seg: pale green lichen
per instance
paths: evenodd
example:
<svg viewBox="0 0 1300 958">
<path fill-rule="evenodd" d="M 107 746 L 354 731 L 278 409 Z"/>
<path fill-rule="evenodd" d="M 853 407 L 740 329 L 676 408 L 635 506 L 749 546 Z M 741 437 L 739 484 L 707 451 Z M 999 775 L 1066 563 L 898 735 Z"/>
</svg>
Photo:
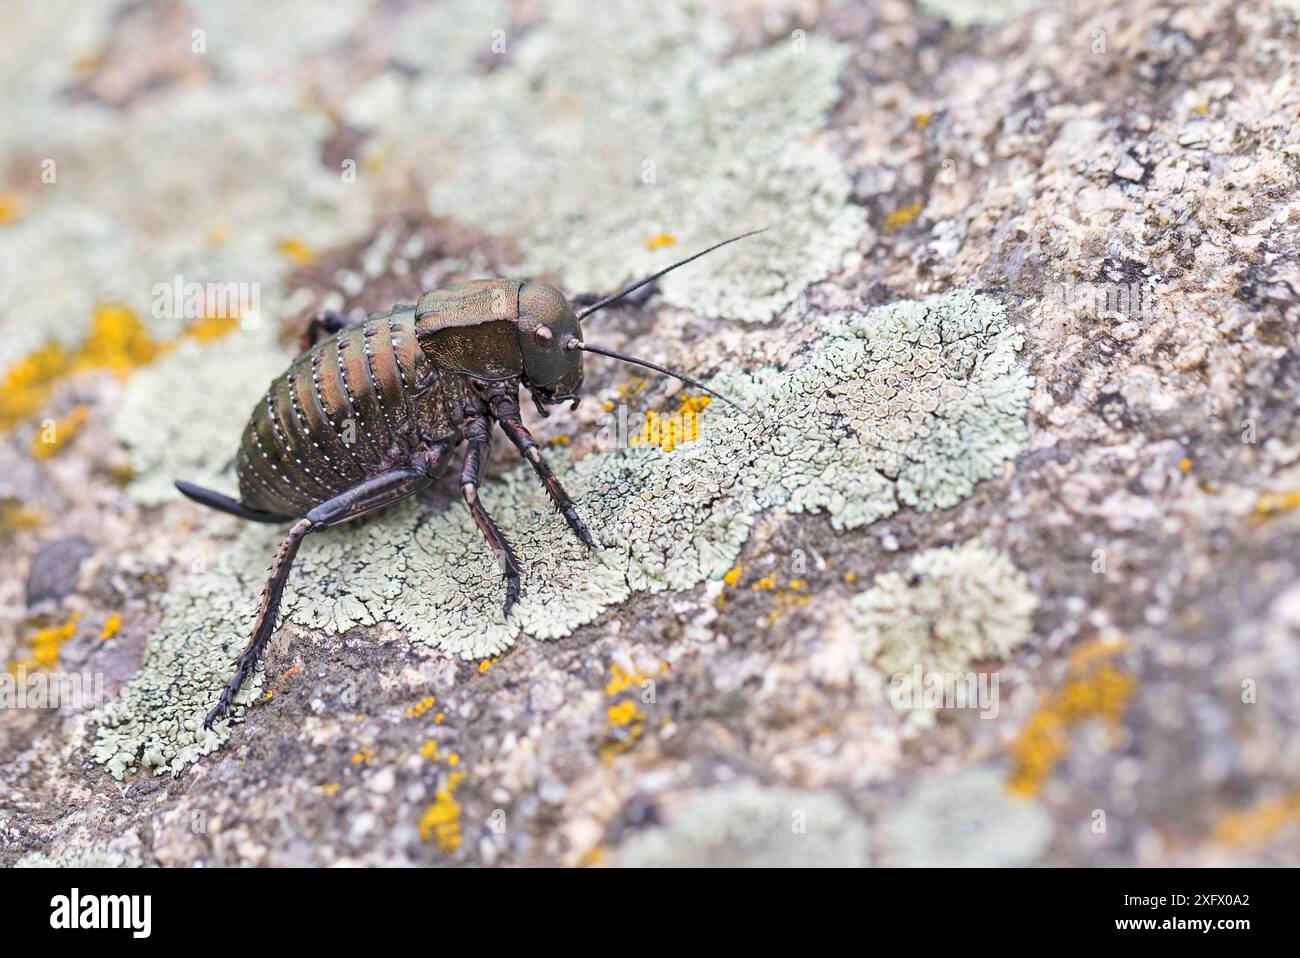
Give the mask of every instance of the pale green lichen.
<svg viewBox="0 0 1300 958">
<path fill-rule="evenodd" d="M 235 299 L 259 305 L 262 324 L 296 311 L 282 289 L 284 274 L 292 264 L 280 250 L 280 242 L 291 237 L 316 248 L 344 242 L 366 229 L 373 208 L 372 195 L 319 163 L 320 148 L 335 128 L 323 110 L 308 108 L 294 90 L 267 84 L 252 89 L 200 88 L 176 93 L 145 110 L 122 112 L 80 104 L 51 107 L 39 100 L 31 117 L 0 129 L 0 148 L 51 158 L 54 182 L 32 196 L 20 216 L 0 229 L 0 355 L 0 371 L 51 338 L 73 345 L 84 338 L 97 304 L 112 302 L 128 306 L 160 341 L 175 338 L 196 315 L 159 297 L 157 289 L 183 284 L 242 284 Z"/>
<path fill-rule="evenodd" d="M 419 641 L 465 659 L 493 655 L 509 647 L 520 633 L 543 639 L 566 635 L 637 592 L 680 590 L 723 575 L 736 561 L 756 517 L 767 508 L 828 512 L 836 529 L 855 528 L 908 506 L 922 511 L 954 505 L 1022 450 L 1031 379 L 1015 361 L 1023 336 L 996 300 L 960 291 L 928 304 L 900 303 L 840 321 L 794 371 L 730 372 L 718 382 L 754 410 L 750 418 L 714 403 L 701 423 L 700 438 L 666 453 L 653 446 L 639 446 L 574 460 L 552 453 L 554 470 L 577 503 L 600 547 L 588 553 L 559 519 L 529 468 L 518 466 L 483 491 L 483 500 L 524 558 L 525 593 L 508 620 L 499 612 L 504 592 L 498 568 L 465 509 L 456 506 L 421 516 L 424 507 L 409 502 L 376 519 L 307 538 L 285 595 L 285 612 L 301 624 L 334 632 L 387 619 Z M 245 636 L 269 557 L 282 531 L 263 527 L 245 530 L 237 547 L 206 574 L 183 580 L 166 599 L 164 621 L 150 642 L 141 673 L 128 685 L 102 726 L 95 754 L 120 774 L 144 755 L 152 767 L 177 769 L 227 735 L 225 723 L 205 736 L 198 728 Z M 256 682 L 237 701 L 248 703 Z"/>
<path fill-rule="evenodd" d="M 1041 6 L 1043 0 L 920 0 L 920 7 L 927 14 L 946 20 L 955 26 L 964 28 L 973 26 L 998 24 L 1018 18 Z"/>
<path fill-rule="evenodd" d="M 387 74 L 363 86 L 342 108 L 351 122 L 377 131 L 369 149 L 425 178 L 430 209 L 522 241 L 525 274 L 551 271 L 573 292 L 606 290 L 744 229 L 768 226 L 770 232 L 718 253 L 707 270 L 674 274 L 661 286 L 666 300 L 705 315 L 764 321 L 779 313 L 810 284 L 827 277 L 866 228 L 864 212 L 848 202 L 849 182 L 836 157 L 810 140 L 839 96 L 839 76 L 850 52 L 845 45 L 801 32 L 767 49 L 725 60 L 733 41 L 725 21 L 688 2 L 666 0 L 648 18 L 643 5 L 627 0 L 604 4 L 598 17 L 583 3 L 559 0 L 548 7 L 545 20 L 524 37 L 505 37 L 508 61 L 486 76 L 431 70 L 404 81 Z M 463 57 L 472 50 L 489 57 L 492 32 L 510 21 L 498 4 L 454 3 L 414 21 L 404 43 Z M 437 122 L 411 123 L 411 117 L 437 116 Z"/>
<path fill-rule="evenodd" d="M 635 834 L 623 844 L 616 857 L 620 867 L 865 867 L 868 863 L 868 828 L 835 792 L 807 791 L 740 783 L 695 794 L 670 814 L 666 825 Z"/>
<path fill-rule="evenodd" d="M 948 776 L 928 777 L 917 783 L 901 803 L 886 809 L 876 833 L 883 847 L 879 854 L 887 864 L 909 867 L 1012 867 L 1033 864 L 1043 855 L 1053 838 L 1054 828 L 1050 814 L 1037 802 L 1012 797 L 1007 793 L 1002 775 L 995 769 L 977 766 Z"/>
<path fill-rule="evenodd" d="M 979 661 L 1000 660 L 1028 639 L 1037 601 L 1025 577 L 1005 554 L 973 542 L 954 547 L 927 550 L 912 557 L 903 572 L 889 571 L 877 577 L 871 588 L 852 600 L 852 619 L 864 663 L 872 663 L 887 674 L 909 673 L 917 666 L 928 672 L 960 672 Z"/>
<path fill-rule="evenodd" d="M 260 330 L 241 330 L 213 343 L 185 340 L 163 359 L 136 374 L 126 387 L 112 421 L 113 436 L 129 450 L 133 477 L 128 492 L 141 503 L 155 504 L 175 498 L 174 480 L 183 479 L 204 486 L 228 484 L 235 447 L 228 441 L 215 442 L 213 436 L 226 436 L 230 422 L 250 413 L 265 392 L 267 385 L 287 367 L 293 354 L 277 346 L 272 337 Z"/>
<path fill-rule="evenodd" d="M 15 864 L 15 868 L 140 868 L 142 863 L 137 854 L 115 850 L 105 843 L 99 843 L 88 847 L 69 850 L 56 857 L 52 857 L 43 853 L 31 853 L 20 858 Z"/>
</svg>

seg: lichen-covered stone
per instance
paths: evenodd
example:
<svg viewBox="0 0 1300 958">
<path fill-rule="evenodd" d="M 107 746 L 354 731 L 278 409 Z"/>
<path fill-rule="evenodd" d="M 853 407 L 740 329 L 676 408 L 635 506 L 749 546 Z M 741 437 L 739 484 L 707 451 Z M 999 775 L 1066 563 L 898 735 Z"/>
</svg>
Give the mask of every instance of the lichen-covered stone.
<svg viewBox="0 0 1300 958">
<path fill-rule="evenodd" d="M 32 853 L 22 857 L 14 864 L 14 868 L 74 868 L 81 869 L 104 868 L 136 868 L 141 866 L 141 859 L 134 853 L 117 850 L 104 843 L 98 843 L 91 846 L 69 850 L 60 855 L 52 857 L 42 853 Z"/>
<path fill-rule="evenodd" d="M 1025 577 L 1004 554 L 972 542 L 956 547 L 927 550 L 911 557 L 903 571 L 889 571 L 878 576 L 871 587 L 853 600 L 853 621 L 863 660 L 889 674 L 909 672 L 917 666 L 928 672 L 964 672 L 974 661 L 1002 659 L 1028 639 L 1037 601 Z"/>
<path fill-rule="evenodd" d="M 599 546 L 589 554 L 559 519 L 529 468 L 520 465 L 483 491 L 483 501 L 513 541 L 524 562 L 525 593 L 508 619 L 499 612 L 504 591 L 499 572 L 466 510 L 455 507 L 422 516 L 420 507 L 408 502 L 378 519 L 312 536 L 304 544 L 285 595 L 285 613 L 302 624 L 335 633 L 388 620 L 418 640 L 461 658 L 489 657 L 509 647 L 520 632 L 541 639 L 564 636 L 635 593 L 685 589 L 724 574 L 734 563 L 758 514 L 769 507 L 828 513 L 835 528 L 853 528 L 908 507 L 924 511 L 956 504 L 1023 447 L 1030 379 L 1014 360 L 1022 335 L 995 300 L 959 291 L 928 304 L 901 303 L 844 320 L 793 372 L 768 369 L 725 377 L 725 385 L 753 412 L 749 416 L 714 403 L 696 441 L 668 453 L 643 445 L 572 461 L 552 453 L 556 473 L 577 502 Z M 95 754 L 118 775 L 135 761 L 174 771 L 216 745 L 225 731 L 202 732 L 197 725 L 219 689 L 230 657 L 242 643 L 277 533 L 256 527 L 211 571 L 184 581 L 165 599 L 165 619 L 150 644 L 143 669 L 108 713 Z M 249 684 L 236 703 L 250 702 L 256 684 Z"/>
<path fill-rule="evenodd" d="M 919 0 L 920 7 L 927 13 L 945 20 L 958 27 L 967 27 L 1001 23 L 1021 16 L 1041 5 L 1042 0 Z"/>
<path fill-rule="evenodd" d="M 838 80 L 849 53 L 844 45 L 801 31 L 778 45 L 719 63 L 733 43 L 725 21 L 688 2 L 658 3 L 653 17 L 632 0 L 604 4 L 597 18 L 585 4 L 558 0 L 548 5 L 543 21 L 521 38 L 507 34 L 508 19 L 496 4 L 454 3 L 420 18 L 402 44 L 446 51 L 453 62 L 473 54 L 503 62 L 488 75 L 451 74 L 435 66 L 405 82 L 386 75 L 358 89 L 343 108 L 350 122 L 375 130 L 370 154 L 412 171 L 427 184 L 430 209 L 522 240 L 525 273 L 552 272 L 572 291 L 607 290 L 732 234 L 767 225 L 770 232 L 718 253 L 706 269 L 676 274 L 662 283 L 666 300 L 706 315 L 763 321 L 783 310 L 808 285 L 827 276 L 864 232 L 863 212 L 848 202 L 848 181 L 835 156 L 810 140 L 839 96 Z M 492 48 L 493 30 L 501 31 L 505 50 Z M 436 117 L 436 122 L 412 122 L 409 117 Z"/>
<path fill-rule="evenodd" d="M 234 477 L 231 466 L 239 433 L 231 433 L 231 425 L 250 413 L 271 382 L 289 363 L 293 354 L 278 347 L 264 329 L 239 331 L 213 343 L 185 340 L 163 359 L 137 373 L 127 386 L 112 419 L 113 436 L 129 450 L 133 477 L 128 490 L 140 503 L 155 504 L 177 498 L 173 482 L 182 479 L 209 487 L 231 487 Z"/>
<path fill-rule="evenodd" d="M 626 840 L 618 852 L 617 863 L 623 867 L 862 867 L 868 864 L 868 828 L 833 791 L 806 791 L 777 787 L 766 787 L 746 782 L 716 788 L 693 795 L 670 813 L 666 826 L 645 829 Z"/>
<path fill-rule="evenodd" d="M 1036 802 L 1010 797 L 997 770 L 985 767 L 972 767 L 950 775 L 928 777 L 916 783 L 901 803 L 886 810 L 879 823 L 878 842 L 882 863 L 912 867 L 1009 867 L 1030 865 L 1038 860 L 1052 840 L 1054 829 L 1049 813 Z"/>
</svg>

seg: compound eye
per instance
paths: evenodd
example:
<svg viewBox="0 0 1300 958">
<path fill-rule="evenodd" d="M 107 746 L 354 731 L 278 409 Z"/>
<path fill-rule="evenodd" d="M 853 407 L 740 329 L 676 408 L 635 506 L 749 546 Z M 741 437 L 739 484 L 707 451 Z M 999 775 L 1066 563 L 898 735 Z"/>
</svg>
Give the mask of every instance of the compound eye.
<svg viewBox="0 0 1300 958">
<path fill-rule="evenodd" d="M 553 341 L 554 335 L 550 328 L 544 325 L 540 325 L 534 330 L 533 335 L 535 343 L 544 348 L 549 347 Z"/>
</svg>

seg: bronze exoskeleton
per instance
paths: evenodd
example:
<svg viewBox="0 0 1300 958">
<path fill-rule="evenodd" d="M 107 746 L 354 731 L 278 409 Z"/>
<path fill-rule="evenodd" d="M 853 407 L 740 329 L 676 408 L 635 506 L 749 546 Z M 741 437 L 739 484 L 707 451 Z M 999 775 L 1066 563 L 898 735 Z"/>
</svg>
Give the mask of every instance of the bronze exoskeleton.
<svg viewBox="0 0 1300 958">
<path fill-rule="evenodd" d="M 583 352 L 594 352 L 655 369 L 718 395 L 690 378 L 657 365 L 585 344 L 579 320 L 709 251 L 753 233 L 747 233 L 711 247 L 577 311 L 555 287 L 535 281 L 488 279 L 463 282 L 423 294 L 415 306 L 402 305 L 352 324 L 332 312 L 314 318 L 307 334 L 312 343 L 270 387 L 249 418 L 235 459 L 239 500 L 182 481 L 175 484 L 184 495 L 205 505 L 250 520 L 269 523 L 294 522 L 273 560 L 251 636 L 218 702 L 204 720 L 207 727 L 220 717 L 255 666 L 274 628 L 284 586 L 302 538 L 399 501 L 430 485 L 443 471 L 457 445 L 467 444 L 459 479 L 462 496 L 479 530 L 501 563 L 506 585 L 505 612 L 519 597 L 521 567 L 514 549 L 483 505 L 478 492 L 495 423 L 532 466 L 564 520 L 588 548 L 594 541 L 522 420 L 518 396 L 523 387 L 544 416 L 548 406 L 570 401 L 576 408 L 583 380 Z"/>
</svg>

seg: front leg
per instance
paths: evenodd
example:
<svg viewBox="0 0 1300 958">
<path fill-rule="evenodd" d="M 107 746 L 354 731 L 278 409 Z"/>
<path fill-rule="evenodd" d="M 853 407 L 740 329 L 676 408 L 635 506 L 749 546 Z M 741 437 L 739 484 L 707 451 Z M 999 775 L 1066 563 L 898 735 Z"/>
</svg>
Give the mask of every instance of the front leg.
<svg viewBox="0 0 1300 958">
<path fill-rule="evenodd" d="M 533 467 L 557 509 L 581 542 L 589 548 L 594 548 L 594 541 L 577 513 L 573 502 L 543 457 L 536 441 L 522 421 L 520 408 L 516 399 L 506 394 L 497 394 L 488 398 L 489 408 L 493 417 L 500 425 L 504 433 Z"/>
<path fill-rule="evenodd" d="M 467 449 L 460 479 L 463 497 L 477 526 L 502 567 L 507 586 L 503 612 L 509 614 L 520 593 L 521 566 L 511 546 L 479 499 L 478 493 L 481 475 L 488 456 L 491 421 L 485 413 L 472 413 L 465 426 Z"/>
</svg>

